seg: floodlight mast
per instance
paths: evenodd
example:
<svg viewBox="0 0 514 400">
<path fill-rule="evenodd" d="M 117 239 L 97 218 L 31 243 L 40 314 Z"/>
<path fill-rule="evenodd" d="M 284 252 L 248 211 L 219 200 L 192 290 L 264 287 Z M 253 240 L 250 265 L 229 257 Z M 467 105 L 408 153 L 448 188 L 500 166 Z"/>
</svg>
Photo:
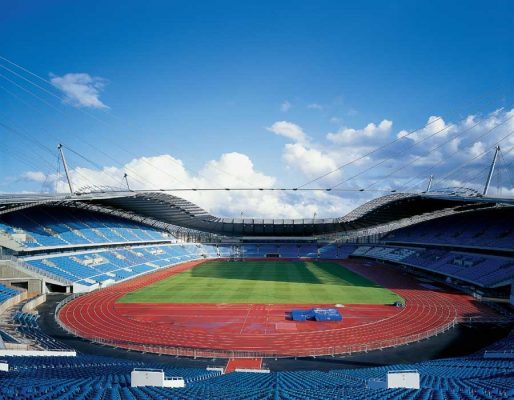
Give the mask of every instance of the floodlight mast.
<svg viewBox="0 0 514 400">
<path fill-rule="evenodd" d="M 64 169 L 69 187 L 70 192 L 73 196 L 74 193 L 70 176 L 67 163 L 64 155 L 63 146 L 62 144 L 59 144 L 57 147 L 60 153 L 61 158 L 63 163 Z"/>
<path fill-rule="evenodd" d="M 495 167 L 499 151 L 500 151 L 500 147 L 499 144 L 496 148 L 492 162 L 490 168 L 486 183 L 483 191 L 483 195 L 486 196 L 488 192 L 489 188 L 491 182 Z"/>
</svg>

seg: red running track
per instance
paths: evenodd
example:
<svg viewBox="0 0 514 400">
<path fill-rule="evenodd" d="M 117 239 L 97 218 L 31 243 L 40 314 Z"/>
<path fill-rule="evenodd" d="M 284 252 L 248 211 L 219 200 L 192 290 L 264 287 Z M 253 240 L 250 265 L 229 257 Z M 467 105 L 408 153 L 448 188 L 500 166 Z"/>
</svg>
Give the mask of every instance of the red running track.
<svg viewBox="0 0 514 400">
<path fill-rule="evenodd" d="M 294 322 L 285 319 L 285 313 L 296 307 L 311 308 L 305 305 L 227 304 L 139 304 L 115 303 L 119 298 L 128 293 L 195 266 L 203 261 L 191 262 L 133 279 L 80 297 L 63 306 L 59 312 L 59 320 L 72 333 L 94 341 L 124 348 L 161 353 L 202 357 L 276 357 L 338 354 L 372 350 L 404 344 L 424 339 L 448 329 L 462 318 L 489 318 L 495 315 L 492 310 L 478 303 L 469 296 L 431 285 L 423 285 L 407 274 L 403 274 L 396 269 L 366 261 L 344 260 L 344 266 L 395 292 L 406 300 L 406 308 L 381 305 L 346 305 L 341 309 L 344 319 L 339 322 Z"/>
</svg>

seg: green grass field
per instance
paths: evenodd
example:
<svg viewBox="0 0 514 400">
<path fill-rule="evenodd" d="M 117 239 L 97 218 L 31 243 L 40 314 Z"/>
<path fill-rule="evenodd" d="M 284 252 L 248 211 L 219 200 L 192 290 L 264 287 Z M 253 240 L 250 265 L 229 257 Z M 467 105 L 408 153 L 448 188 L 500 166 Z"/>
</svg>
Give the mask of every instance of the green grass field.
<svg viewBox="0 0 514 400">
<path fill-rule="evenodd" d="M 125 295 L 118 301 L 124 303 L 228 303 L 281 304 L 388 304 L 401 299 L 399 296 L 336 263 L 328 262 L 297 261 L 293 262 L 282 261 L 278 262 L 266 261 L 235 262 L 217 261 L 210 261 Z"/>
</svg>

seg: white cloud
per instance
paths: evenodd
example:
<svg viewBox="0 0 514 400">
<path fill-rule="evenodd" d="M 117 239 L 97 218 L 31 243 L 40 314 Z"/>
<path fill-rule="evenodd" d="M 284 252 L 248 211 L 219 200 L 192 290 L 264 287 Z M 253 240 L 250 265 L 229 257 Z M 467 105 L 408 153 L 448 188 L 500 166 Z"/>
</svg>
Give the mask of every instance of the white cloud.
<svg viewBox="0 0 514 400">
<path fill-rule="evenodd" d="M 483 143 L 479 141 L 477 142 L 476 142 L 469 148 L 469 152 L 472 157 L 477 157 L 483 153 L 484 153 L 486 149 L 484 143 Z"/>
<path fill-rule="evenodd" d="M 268 188 L 277 187 L 278 183 L 276 178 L 258 171 L 249 157 L 244 154 L 234 152 L 222 154 L 219 159 L 206 162 L 198 174 L 192 174 L 187 171 L 182 161 L 167 154 L 151 157 L 143 157 L 132 160 L 122 167 L 105 167 L 101 170 L 85 168 L 74 168 L 70 170 L 71 177 L 75 190 L 87 187 L 92 190 L 104 187 L 124 188 L 123 175 L 126 171 L 132 189 L 141 189 L 152 190 L 178 188 L 239 188 L 243 187 Z M 310 218 L 315 211 L 319 217 L 341 216 L 351 210 L 351 202 L 331 194 L 310 192 L 257 191 L 224 191 L 179 191 L 170 193 L 189 200 L 204 208 L 214 215 L 239 217 L 242 211 L 246 218 Z M 62 176 L 51 175 L 47 176 L 41 173 L 32 175 L 39 183 L 43 175 L 47 183 L 47 190 L 52 190 L 55 186 L 59 192 L 68 192 L 67 184 Z"/>
<path fill-rule="evenodd" d="M 51 75 L 51 83 L 65 95 L 64 102 L 78 108 L 82 107 L 102 109 L 110 108 L 100 100 L 100 95 L 104 88 L 106 80 L 98 77 L 93 77 L 86 73 L 69 73 L 62 76 Z"/>
<path fill-rule="evenodd" d="M 282 112 L 286 112 L 290 110 L 292 108 L 292 104 L 288 101 L 286 100 L 280 105 L 280 109 Z"/>
<path fill-rule="evenodd" d="M 434 116 L 430 116 L 428 119 L 426 126 L 424 129 L 427 133 L 436 133 L 448 131 L 451 126 L 452 125 L 447 125 L 442 117 Z"/>
<path fill-rule="evenodd" d="M 340 187 L 358 189 L 366 187 L 403 190 L 411 187 L 413 182 L 423 181 L 426 176 L 433 174 L 437 177 L 444 177 L 451 171 L 457 171 L 458 179 L 436 182 L 441 187 L 452 184 L 462 178 L 461 186 L 473 185 L 472 181 L 479 171 L 488 165 L 490 159 L 487 155 L 479 156 L 489 149 L 493 149 L 494 143 L 501 140 L 507 162 L 513 162 L 514 154 L 509 154 L 514 146 L 514 111 L 497 110 L 481 118 L 471 115 L 456 122 L 446 122 L 442 117 L 432 116 L 427 119 L 426 126 L 405 137 L 409 131 L 405 130 L 395 133 L 392 129 L 393 123 L 389 120 L 384 120 L 378 124 L 370 123 L 360 129 L 345 127 L 335 133 L 326 134 L 326 141 L 315 141 L 306 134 L 300 126 L 294 125 L 296 132 L 301 132 L 307 139 L 303 141 L 295 140 L 297 135 L 282 135 L 292 140 L 283 147 L 282 157 L 287 168 L 296 172 L 307 181 L 334 171 L 313 183 L 308 187 L 331 187 L 334 183 Z M 509 175 L 504 172 L 502 176 Z M 463 169 L 458 167 L 465 165 Z"/>
<path fill-rule="evenodd" d="M 309 138 L 307 136 L 303 131 L 301 127 L 293 123 L 285 121 L 277 121 L 270 127 L 266 129 L 278 135 L 291 139 L 294 141 L 301 142 L 305 141 Z"/>
<path fill-rule="evenodd" d="M 43 173 L 39 171 L 28 171 L 23 174 L 22 173 L 21 179 L 25 180 L 39 183 L 43 183 L 46 179 L 46 175 Z"/>
<path fill-rule="evenodd" d="M 424 128 L 412 131 L 402 130 L 397 134 L 397 138 L 407 138 L 413 141 L 417 142 L 422 140 L 425 141 L 427 137 L 437 135 L 437 139 L 448 136 L 450 133 L 454 132 L 456 127 L 451 124 L 447 124 L 442 117 L 438 116 L 430 116 L 427 121 Z M 468 117 L 463 121 L 462 126 L 463 129 L 472 126 L 475 122 L 473 121 L 473 117 Z"/>
<path fill-rule="evenodd" d="M 286 143 L 283 149 L 282 156 L 287 168 L 298 172 L 304 177 L 310 179 L 322 174 L 325 174 L 337 168 L 337 163 L 334 157 L 334 153 L 320 145 L 312 142 L 309 137 L 300 126 L 290 122 L 284 121 L 277 121 L 271 127 L 267 128 L 271 132 L 289 139 L 294 143 Z M 341 177 L 341 172 L 336 172 L 330 175 L 330 181 Z"/>
<path fill-rule="evenodd" d="M 323 106 L 320 106 L 322 105 L 315 103 L 314 103 L 307 105 L 308 110 L 309 109 L 316 110 L 321 110 L 319 111 L 323 110 Z"/>
<path fill-rule="evenodd" d="M 287 165 L 301 172 L 305 177 L 310 179 L 329 172 L 335 170 L 337 167 L 335 160 L 331 158 L 329 154 L 317 149 L 301 143 L 294 143 L 290 144 L 286 144 L 283 153 L 283 158 Z M 331 179 L 338 178 L 340 177 L 340 173 L 333 173 Z"/>
<path fill-rule="evenodd" d="M 369 123 L 364 129 L 357 129 L 345 127 L 335 133 L 328 133 L 326 138 L 330 141 L 337 144 L 357 144 L 367 142 L 369 142 L 371 138 L 375 144 L 379 140 L 387 139 L 392 127 L 392 121 L 384 119 L 377 125 L 374 123 Z"/>
</svg>

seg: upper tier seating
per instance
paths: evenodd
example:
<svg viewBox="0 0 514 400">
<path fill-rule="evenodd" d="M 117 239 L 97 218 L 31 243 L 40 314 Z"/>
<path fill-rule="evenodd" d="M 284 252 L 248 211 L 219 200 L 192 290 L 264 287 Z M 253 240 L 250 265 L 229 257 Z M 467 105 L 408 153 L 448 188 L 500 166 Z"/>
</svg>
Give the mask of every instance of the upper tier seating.
<svg viewBox="0 0 514 400">
<path fill-rule="evenodd" d="M 152 227 L 129 220 L 109 215 L 96 213 L 85 210 L 60 207 L 37 207 L 6 214 L 0 217 L 0 235 L 6 235 L 26 247 L 34 248 L 107 243 L 144 242 L 174 239 L 170 234 Z"/>
<path fill-rule="evenodd" d="M 514 212 L 509 209 L 496 209 L 489 211 L 475 212 L 471 214 L 464 214 L 446 217 L 442 221 L 438 219 L 417 224 L 391 232 L 382 239 L 387 243 L 413 243 L 446 245 L 456 247 L 473 247 L 512 250 L 514 246 Z"/>
</svg>

